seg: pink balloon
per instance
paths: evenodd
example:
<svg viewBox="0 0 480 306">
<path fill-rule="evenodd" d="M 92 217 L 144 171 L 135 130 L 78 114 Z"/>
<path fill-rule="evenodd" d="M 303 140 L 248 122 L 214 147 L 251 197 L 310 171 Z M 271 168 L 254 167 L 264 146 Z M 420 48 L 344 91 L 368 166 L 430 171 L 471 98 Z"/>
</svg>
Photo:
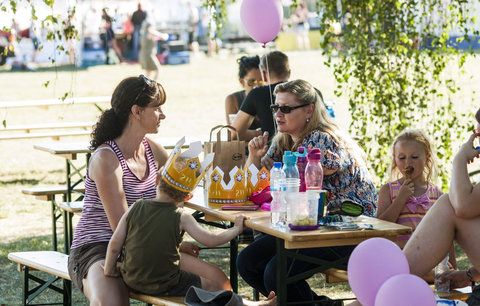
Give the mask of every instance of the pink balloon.
<svg viewBox="0 0 480 306">
<path fill-rule="evenodd" d="M 375 306 L 415 306 L 419 305 L 424 306 L 436 306 L 436 300 L 433 291 L 424 280 L 415 275 L 407 274 L 401 274 L 392 277 L 385 282 L 378 291 L 375 301 Z"/>
<path fill-rule="evenodd" d="M 273 40 L 279 32 L 281 28 L 283 17 L 283 9 L 280 0 L 243 0 L 240 14 L 241 20 L 248 34 L 256 41 L 265 44 Z"/>
<path fill-rule="evenodd" d="M 391 277 L 400 274 L 409 274 L 409 266 L 406 257 L 398 246 L 391 241 L 383 238 L 371 238 L 359 244 L 354 250 L 349 258 L 348 267 L 348 278 L 351 289 L 363 306 L 374 306 L 376 294 L 383 283 Z"/>
</svg>

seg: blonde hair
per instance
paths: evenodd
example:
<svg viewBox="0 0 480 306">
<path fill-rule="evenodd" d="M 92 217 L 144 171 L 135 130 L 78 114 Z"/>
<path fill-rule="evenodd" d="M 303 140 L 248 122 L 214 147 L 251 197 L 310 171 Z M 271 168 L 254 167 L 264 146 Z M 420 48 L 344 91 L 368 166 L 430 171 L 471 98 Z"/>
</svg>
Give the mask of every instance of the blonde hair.
<svg viewBox="0 0 480 306">
<path fill-rule="evenodd" d="M 398 135 L 393 143 L 391 150 L 392 157 L 391 172 L 391 179 L 398 179 L 401 173 L 397 166 L 395 162 L 395 147 L 398 142 L 405 141 L 414 141 L 421 145 L 424 150 L 426 158 L 425 166 L 423 172 L 427 181 L 430 182 L 436 178 L 436 164 L 434 156 L 434 152 L 431 143 L 429 139 L 424 132 L 418 129 L 406 129 Z"/>
<path fill-rule="evenodd" d="M 274 93 L 292 93 L 302 104 L 310 104 L 314 105 L 314 110 L 310 119 L 306 124 L 302 132 L 295 143 L 289 134 L 278 132 L 275 136 L 272 141 L 280 152 L 287 150 L 296 151 L 306 137 L 314 131 L 319 130 L 330 135 L 335 142 L 341 147 L 347 150 L 358 164 L 364 164 L 364 155 L 362 150 L 351 140 L 349 136 L 342 132 L 333 120 L 327 113 L 320 91 L 314 88 L 309 82 L 299 79 L 279 84 L 275 88 Z"/>
</svg>

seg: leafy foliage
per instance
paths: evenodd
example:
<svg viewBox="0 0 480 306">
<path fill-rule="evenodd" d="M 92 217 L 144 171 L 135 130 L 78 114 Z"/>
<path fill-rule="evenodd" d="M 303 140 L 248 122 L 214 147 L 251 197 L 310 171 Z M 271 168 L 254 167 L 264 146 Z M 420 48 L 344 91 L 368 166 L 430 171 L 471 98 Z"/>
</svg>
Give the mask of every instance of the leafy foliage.
<svg viewBox="0 0 480 306">
<path fill-rule="evenodd" d="M 464 114 L 458 112 L 454 106 L 453 94 L 459 90 L 453 75 L 448 74 L 448 67 L 453 61 L 460 68 L 464 65 L 467 53 L 456 50 L 454 46 L 469 38 L 468 34 L 479 35 L 472 26 L 476 21 L 471 11 L 473 0 L 342 0 L 343 7 L 338 7 L 339 0 L 316 0 L 317 10 L 321 18 L 322 49 L 326 58 L 326 64 L 332 68 L 338 85 L 335 91 L 336 96 L 347 95 L 352 116 L 351 130 L 365 150 L 379 183 L 388 179 L 391 160 L 390 146 L 397 135 L 406 128 L 420 128 L 427 131 L 437 150 L 440 177 L 444 188 L 448 187 L 449 173 L 448 166 L 453 154 L 454 143 L 466 129 L 466 119 Z M 453 45 L 449 45 L 449 34 L 453 29 L 463 34 Z M 223 1 L 207 0 L 205 4 L 211 6 L 225 5 Z M 300 0 L 293 0 L 292 7 L 296 6 Z"/>
<path fill-rule="evenodd" d="M 344 8 L 342 17 L 338 18 L 337 1 L 317 1 L 318 9 L 323 12 L 321 24 L 330 25 L 321 29 L 323 35 L 322 48 L 327 56 L 327 65 L 332 66 L 338 85 L 335 93 L 339 96 L 347 92 L 352 116 L 351 132 L 359 138 L 377 177 L 383 182 L 388 178 L 391 159 L 390 147 L 397 134 L 407 128 L 420 128 L 428 132 L 433 143 L 433 147 L 437 148 L 437 158 L 439 162 L 439 173 L 444 189 L 448 186 L 450 162 L 456 142 L 466 129 L 466 116 L 456 110 L 452 97 L 459 89 L 452 74 L 448 74 L 448 65 L 455 63 L 461 69 L 468 53 L 459 51 L 449 44 L 449 33 L 455 28 L 464 35 L 456 43 L 469 38 L 468 33 L 479 34 L 472 27 L 475 21 L 469 9 L 473 6 L 466 1 L 419 0 L 371 0 L 359 1 L 349 0 L 343 2 Z M 338 61 L 333 58 L 334 54 L 338 54 Z M 343 30 L 338 32 L 339 27 Z"/>
</svg>

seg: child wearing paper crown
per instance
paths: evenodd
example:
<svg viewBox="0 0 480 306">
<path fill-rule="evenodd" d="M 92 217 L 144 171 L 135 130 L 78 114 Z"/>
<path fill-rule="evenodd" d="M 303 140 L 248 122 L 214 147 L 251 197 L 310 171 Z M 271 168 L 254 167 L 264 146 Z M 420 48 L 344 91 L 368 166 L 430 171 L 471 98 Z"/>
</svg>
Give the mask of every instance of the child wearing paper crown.
<svg viewBox="0 0 480 306">
<path fill-rule="evenodd" d="M 109 277 L 122 277 L 127 286 L 133 291 L 156 296 L 180 296 L 185 295 L 190 287 L 194 286 L 213 291 L 218 290 L 232 290 L 229 280 L 225 273 L 217 267 L 198 258 L 198 248 L 194 255 L 179 252 L 179 247 L 185 231 L 197 241 L 209 247 L 221 245 L 231 240 L 241 233 L 243 229 L 244 216 L 237 216 L 234 227 L 219 233 L 213 233 L 201 227 L 196 221 L 191 214 L 184 212 L 180 204 L 191 199 L 193 191 L 203 176 L 213 160 L 213 153 L 207 156 L 202 164 L 197 156 L 201 151 L 201 143 L 192 143 L 189 150 L 180 155 L 180 148 L 184 140 L 183 138 L 172 152 L 165 166 L 160 172 L 160 181 L 158 186 L 156 198 L 152 200 L 142 199 L 133 204 L 127 212 L 122 217 L 112 237 L 108 246 L 104 270 L 105 275 Z M 268 300 L 260 303 L 267 304 L 276 301 L 273 292 Z M 247 305 L 259 305 L 258 302 L 242 301 Z M 123 259 L 117 266 L 117 260 L 121 254 Z"/>
</svg>

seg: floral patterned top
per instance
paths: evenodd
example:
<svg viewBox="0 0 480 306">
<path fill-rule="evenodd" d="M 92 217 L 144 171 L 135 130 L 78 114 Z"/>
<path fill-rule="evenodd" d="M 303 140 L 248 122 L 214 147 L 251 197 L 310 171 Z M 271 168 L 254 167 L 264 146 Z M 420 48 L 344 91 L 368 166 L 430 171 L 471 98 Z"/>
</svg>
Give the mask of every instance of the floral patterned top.
<svg viewBox="0 0 480 306">
<path fill-rule="evenodd" d="M 359 165 L 352 154 L 342 147 L 327 133 L 317 130 L 315 130 L 303 140 L 302 145 L 309 149 L 314 148 L 318 148 L 322 151 L 321 161 L 322 167 L 338 171 L 328 176 L 324 176 L 323 187 L 328 193 L 328 210 L 338 210 L 344 201 L 350 201 L 362 205 L 364 209 L 363 215 L 374 216 L 376 215 L 377 192 L 370 175 L 365 165 Z M 272 143 L 267 153 L 274 161 L 282 161 L 283 152 L 278 151 L 275 143 Z"/>
</svg>

